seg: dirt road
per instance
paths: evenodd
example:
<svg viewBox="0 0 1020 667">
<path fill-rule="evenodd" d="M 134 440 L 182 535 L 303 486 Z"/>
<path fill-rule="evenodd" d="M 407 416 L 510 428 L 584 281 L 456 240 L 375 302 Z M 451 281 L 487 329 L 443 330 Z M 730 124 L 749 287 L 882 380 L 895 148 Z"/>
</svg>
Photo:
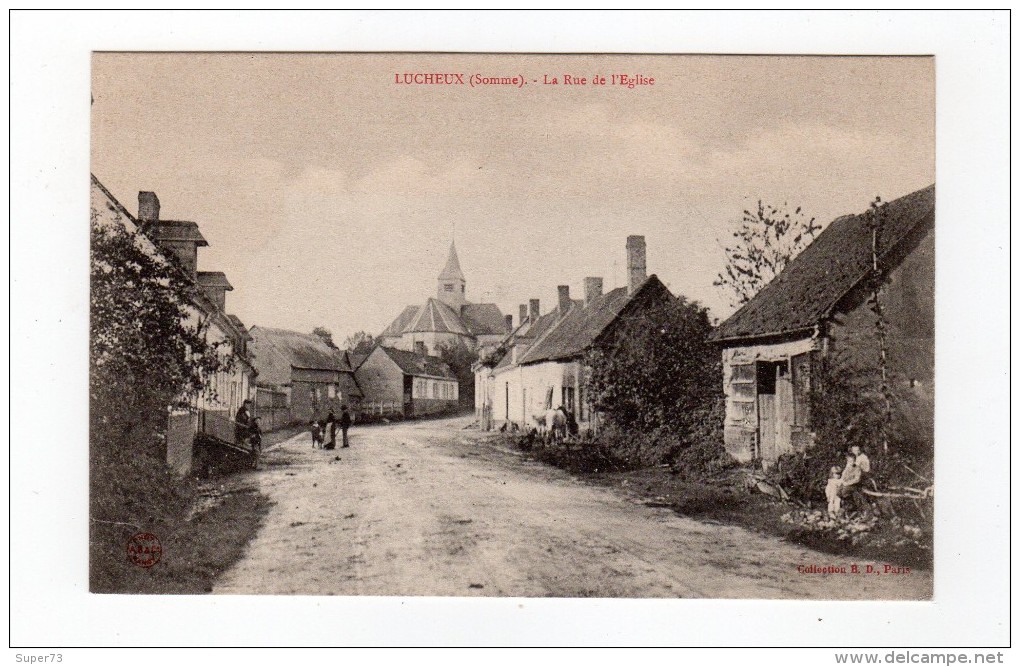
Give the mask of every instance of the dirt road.
<svg viewBox="0 0 1020 667">
<path fill-rule="evenodd" d="M 332 451 L 312 450 L 309 434 L 300 434 L 265 455 L 264 469 L 252 474 L 275 505 L 244 557 L 216 581 L 215 593 L 482 596 L 708 597 L 856 599 L 920 599 L 930 596 L 932 577 L 925 572 L 896 575 L 811 574 L 798 572 L 798 566 L 864 568 L 870 563 L 827 555 L 734 527 L 703 523 L 679 517 L 667 509 L 645 507 L 610 489 L 588 486 L 561 472 L 484 441 L 478 431 L 462 429 L 470 420 L 456 419 L 353 429 L 351 448 Z"/>
</svg>

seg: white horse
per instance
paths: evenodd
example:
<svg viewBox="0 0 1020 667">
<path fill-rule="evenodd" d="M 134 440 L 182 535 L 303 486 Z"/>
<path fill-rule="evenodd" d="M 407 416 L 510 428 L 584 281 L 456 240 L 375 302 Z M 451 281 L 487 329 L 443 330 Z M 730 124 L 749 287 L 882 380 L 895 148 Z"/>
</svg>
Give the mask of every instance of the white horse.
<svg viewBox="0 0 1020 667">
<path fill-rule="evenodd" d="M 558 442 L 566 437 L 567 423 L 566 411 L 561 405 L 560 407 L 547 410 L 542 415 L 533 415 L 533 419 L 538 427 L 538 431 L 545 442 Z"/>
</svg>

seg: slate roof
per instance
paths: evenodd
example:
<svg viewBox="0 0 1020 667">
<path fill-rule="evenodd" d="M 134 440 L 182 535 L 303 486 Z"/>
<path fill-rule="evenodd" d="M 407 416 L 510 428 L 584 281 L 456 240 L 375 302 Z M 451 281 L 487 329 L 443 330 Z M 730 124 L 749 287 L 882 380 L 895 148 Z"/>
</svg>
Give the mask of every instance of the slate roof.
<svg viewBox="0 0 1020 667">
<path fill-rule="evenodd" d="M 599 336 L 622 312 L 626 306 L 641 295 L 654 290 L 668 291 L 654 273 L 646 279 L 633 294 L 629 294 L 626 287 L 617 288 L 597 298 L 586 307 L 574 306 L 542 334 L 523 356 L 518 355 L 519 363 L 523 365 L 547 361 L 565 360 L 578 357 L 595 342 Z"/>
<path fill-rule="evenodd" d="M 370 356 L 371 352 L 350 352 L 349 354 L 350 364 L 353 370 L 357 370 L 368 357 Z"/>
<path fill-rule="evenodd" d="M 339 377 L 339 388 L 342 396 L 350 396 L 365 397 L 353 374 L 347 373 L 342 373 Z"/>
<path fill-rule="evenodd" d="M 471 333 L 464 324 L 459 316 L 450 306 L 435 298 L 429 298 L 423 307 L 419 309 L 415 317 L 405 328 L 403 332 L 427 332 L 450 333 L 467 335 Z"/>
<path fill-rule="evenodd" d="M 454 243 L 451 242 L 448 258 L 445 266 L 439 276 L 439 280 L 460 280 L 464 282 L 465 278 L 460 266 Z"/>
<path fill-rule="evenodd" d="M 418 354 L 414 352 L 385 346 L 379 347 L 396 363 L 405 374 L 413 376 L 455 380 L 457 379 L 447 364 L 437 357 Z"/>
<path fill-rule="evenodd" d="M 408 305 L 401 313 L 381 334 L 381 337 L 394 336 L 400 336 L 405 330 L 410 323 L 414 320 L 418 313 L 419 306 Z"/>
<path fill-rule="evenodd" d="M 495 303 L 486 303 L 484 304 L 466 304 L 461 307 L 461 321 L 469 332 L 475 335 L 497 335 L 506 333 L 505 318 Z"/>
<path fill-rule="evenodd" d="M 352 372 L 351 368 L 340 351 L 331 348 L 323 342 L 321 338 L 313 334 L 307 334 L 281 329 L 257 326 L 252 328 L 253 331 L 263 334 L 265 339 L 279 351 L 295 368 L 321 370 L 330 370 L 346 372 Z"/>
<path fill-rule="evenodd" d="M 234 289 L 227 279 L 224 272 L 214 271 L 201 271 L 197 273 L 197 281 L 201 286 L 222 288 L 229 291 Z"/>
<path fill-rule="evenodd" d="M 199 246 L 208 246 L 208 243 L 199 230 L 198 223 L 187 221 L 160 220 L 153 223 L 153 226 L 148 233 L 150 237 L 157 241 L 190 241 L 194 242 Z"/>
<path fill-rule="evenodd" d="M 517 327 L 514 332 L 506 337 L 500 344 L 503 353 L 499 360 L 492 368 L 497 369 L 502 369 L 513 365 L 513 357 L 511 345 L 517 347 L 518 360 L 522 359 L 532 345 L 548 330 L 553 326 L 560 316 L 559 311 L 555 309 L 531 322 L 530 317 Z"/>
<path fill-rule="evenodd" d="M 712 333 L 709 339 L 719 342 L 806 332 L 831 315 L 838 303 L 868 275 L 872 265 L 871 249 L 872 237 L 865 214 L 838 217 L 772 281 Z M 880 251 L 880 256 L 887 256 L 917 227 L 934 224 L 935 184 L 888 203 Z"/>
</svg>

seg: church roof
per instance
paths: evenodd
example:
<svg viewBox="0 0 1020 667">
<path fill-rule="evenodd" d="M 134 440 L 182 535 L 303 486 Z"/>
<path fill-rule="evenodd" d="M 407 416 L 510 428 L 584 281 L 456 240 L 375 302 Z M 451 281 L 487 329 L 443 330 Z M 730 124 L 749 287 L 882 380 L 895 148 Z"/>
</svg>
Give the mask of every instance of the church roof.
<svg viewBox="0 0 1020 667">
<path fill-rule="evenodd" d="M 461 269 L 456 251 L 455 244 L 451 242 L 448 259 L 444 268 L 439 276 L 439 281 L 452 280 L 457 280 L 464 281 L 465 277 Z"/>
<path fill-rule="evenodd" d="M 419 309 L 413 320 L 404 328 L 403 332 L 427 332 L 450 333 L 465 335 L 471 335 L 471 333 L 461 320 L 460 316 L 448 305 L 434 298 L 429 298 L 423 307 Z"/>
<path fill-rule="evenodd" d="M 381 337 L 396 336 L 400 336 L 414 320 L 417 315 L 419 310 L 419 306 L 408 305 L 401 313 L 381 334 Z"/>
<path fill-rule="evenodd" d="M 491 303 L 483 304 L 466 304 L 461 307 L 461 320 L 469 331 L 475 335 L 493 334 L 498 335 L 506 333 L 506 324 L 502 313 L 496 304 Z"/>
</svg>

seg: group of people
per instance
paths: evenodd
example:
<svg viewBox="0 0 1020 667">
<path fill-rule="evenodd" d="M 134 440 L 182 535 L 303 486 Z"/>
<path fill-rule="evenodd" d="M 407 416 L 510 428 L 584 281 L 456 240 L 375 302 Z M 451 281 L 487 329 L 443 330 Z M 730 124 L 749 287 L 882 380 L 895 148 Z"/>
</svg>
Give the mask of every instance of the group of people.
<svg viewBox="0 0 1020 667">
<path fill-rule="evenodd" d="M 842 470 L 837 466 L 831 466 L 825 490 L 829 516 L 834 519 L 839 516 L 843 500 L 849 492 L 853 490 L 871 470 L 870 459 L 864 454 L 859 446 L 852 446 L 845 456 L 845 465 Z"/>
<path fill-rule="evenodd" d="M 339 420 L 331 408 L 324 422 L 313 420 L 310 424 L 313 448 L 327 449 L 336 449 L 336 434 L 339 427 L 342 437 L 342 448 L 349 447 L 348 431 L 353 421 L 347 406 L 343 405 L 341 409 L 341 415 Z M 325 440 L 327 432 L 329 440 Z"/>
</svg>

